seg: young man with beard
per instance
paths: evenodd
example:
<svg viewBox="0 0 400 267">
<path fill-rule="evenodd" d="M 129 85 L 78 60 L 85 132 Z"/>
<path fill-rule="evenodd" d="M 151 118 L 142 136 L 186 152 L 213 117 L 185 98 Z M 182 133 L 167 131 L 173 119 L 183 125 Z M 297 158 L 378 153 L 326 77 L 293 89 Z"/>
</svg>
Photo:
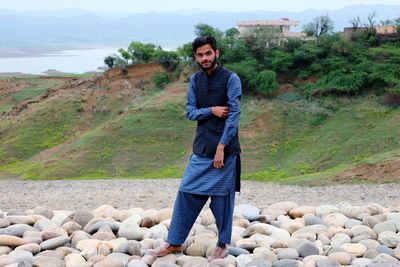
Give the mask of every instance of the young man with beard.
<svg viewBox="0 0 400 267">
<path fill-rule="evenodd" d="M 197 122 L 197 129 L 193 144 L 193 152 L 183 176 L 177 195 L 170 225 L 167 243 L 155 249 L 149 251 L 147 255 L 160 256 L 182 251 L 182 245 L 186 239 L 196 219 L 209 198 L 211 198 L 210 207 L 215 218 L 218 231 L 218 241 L 207 261 L 225 258 L 229 252 L 226 245 L 231 243 L 232 222 L 235 192 L 240 190 L 240 147 L 238 135 L 238 125 L 240 114 L 241 84 L 239 77 L 234 73 L 221 66 L 217 61 L 219 54 L 215 38 L 211 36 L 197 37 L 193 42 L 192 46 L 196 61 L 202 70 L 192 75 L 190 81 L 187 98 L 186 117 Z"/>
</svg>

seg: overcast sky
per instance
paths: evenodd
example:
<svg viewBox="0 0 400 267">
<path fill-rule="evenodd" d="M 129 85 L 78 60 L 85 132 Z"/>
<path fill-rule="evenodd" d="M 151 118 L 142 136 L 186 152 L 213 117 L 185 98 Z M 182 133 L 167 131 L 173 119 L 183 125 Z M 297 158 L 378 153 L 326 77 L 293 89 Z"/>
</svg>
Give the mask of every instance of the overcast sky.
<svg viewBox="0 0 400 267">
<path fill-rule="evenodd" d="M 357 4 L 379 4 L 398 5 L 400 14 L 400 0 L 333 0 L 329 1 L 313 0 L 292 1 L 250 0 L 203 0 L 199 1 L 181 0 L 154 0 L 150 1 L 140 0 L 51 0 L 0 0 L 0 9 L 8 9 L 20 11 L 27 10 L 55 10 L 69 8 L 79 8 L 88 10 L 105 11 L 119 11 L 131 13 L 137 13 L 157 11 L 176 11 L 192 9 L 230 11 L 234 12 L 243 11 L 266 10 L 267 11 L 302 11 L 310 8 L 321 9 L 338 9 L 345 6 Z"/>
</svg>

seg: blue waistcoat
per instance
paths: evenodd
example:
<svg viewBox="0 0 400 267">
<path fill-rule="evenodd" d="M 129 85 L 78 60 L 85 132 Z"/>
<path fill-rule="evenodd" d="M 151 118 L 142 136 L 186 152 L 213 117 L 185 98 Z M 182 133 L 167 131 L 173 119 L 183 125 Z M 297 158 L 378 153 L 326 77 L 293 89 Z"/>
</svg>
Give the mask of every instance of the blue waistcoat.
<svg viewBox="0 0 400 267">
<path fill-rule="evenodd" d="M 206 71 L 201 71 L 195 74 L 194 80 L 195 82 L 196 107 L 200 109 L 215 106 L 227 106 L 228 103 L 227 88 L 229 78 L 232 72 L 218 65 L 211 75 L 207 75 Z M 199 155 L 205 155 L 211 157 L 215 156 L 217 146 L 222 136 L 224 130 L 226 118 L 220 118 L 212 115 L 210 118 L 198 121 L 196 133 L 193 144 L 193 153 Z M 241 153 L 238 135 L 238 128 L 235 134 L 229 143 L 225 146 L 224 155 L 233 155 Z"/>
</svg>

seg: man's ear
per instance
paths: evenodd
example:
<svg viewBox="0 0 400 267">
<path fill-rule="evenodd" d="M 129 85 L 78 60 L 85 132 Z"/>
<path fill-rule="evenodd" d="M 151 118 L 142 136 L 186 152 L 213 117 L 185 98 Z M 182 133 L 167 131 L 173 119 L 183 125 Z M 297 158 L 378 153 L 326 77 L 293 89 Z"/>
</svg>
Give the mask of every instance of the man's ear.
<svg viewBox="0 0 400 267">
<path fill-rule="evenodd" d="M 219 51 L 218 48 L 215 52 L 217 59 L 219 56 Z"/>
</svg>

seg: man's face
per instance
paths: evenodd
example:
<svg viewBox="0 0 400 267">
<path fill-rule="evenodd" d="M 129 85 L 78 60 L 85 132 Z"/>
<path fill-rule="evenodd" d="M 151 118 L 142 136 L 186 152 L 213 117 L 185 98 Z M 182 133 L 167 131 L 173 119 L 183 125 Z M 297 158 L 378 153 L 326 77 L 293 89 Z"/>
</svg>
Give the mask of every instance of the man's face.
<svg viewBox="0 0 400 267">
<path fill-rule="evenodd" d="M 219 55 L 219 51 L 218 50 L 214 51 L 211 46 L 212 45 L 207 44 L 197 48 L 196 52 L 195 57 L 196 62 L 200 65 L 200 67 L 207 71 L 208 70 L 213 70 L 217 62 L 217 59 Z"/>
</svg>

